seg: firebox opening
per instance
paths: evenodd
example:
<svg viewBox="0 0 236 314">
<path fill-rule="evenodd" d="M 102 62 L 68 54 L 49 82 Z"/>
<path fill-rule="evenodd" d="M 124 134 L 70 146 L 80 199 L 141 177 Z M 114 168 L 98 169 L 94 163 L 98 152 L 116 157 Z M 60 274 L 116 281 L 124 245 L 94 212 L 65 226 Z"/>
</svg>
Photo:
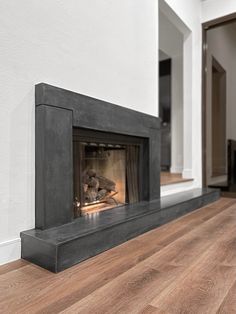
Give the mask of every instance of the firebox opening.
<svg viewBox="0 0 236 314">
<path fill-rule="evenodd" d="M 127 204 L 134 203 L 140 201 L 140 147 L 138 143 L 125 142 L 118 136 L 110 138 L 101 136 L 101 131 L 98 137 L 84 136 L 86 132 L 82 131 L 74 134 L 74 216 L 77 217 L 102 211 Z M 90 135 L 95 131 L 92 131 L 88 133 Z"/>
</svg>

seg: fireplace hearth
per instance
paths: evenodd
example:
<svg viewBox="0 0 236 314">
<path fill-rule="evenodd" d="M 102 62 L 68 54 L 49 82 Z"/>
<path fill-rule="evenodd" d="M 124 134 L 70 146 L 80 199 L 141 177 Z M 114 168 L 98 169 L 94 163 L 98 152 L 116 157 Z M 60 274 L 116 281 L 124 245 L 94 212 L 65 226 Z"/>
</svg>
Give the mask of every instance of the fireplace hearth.
<svg viewBox="0 0 236 314">
<path fill-rule="evenodd" d="M 219 192 L 206 190 L 198 190 L 160 201 L 160 122 L 158 118 L 43 83 L 36 85 L 35 134 L 35 228 L 21 233 L 22 257 L 28 260 L 54 272 L 58 272 L 99 253 L 111 248 L 203 205 L 219 197 Z"/>
</svg>

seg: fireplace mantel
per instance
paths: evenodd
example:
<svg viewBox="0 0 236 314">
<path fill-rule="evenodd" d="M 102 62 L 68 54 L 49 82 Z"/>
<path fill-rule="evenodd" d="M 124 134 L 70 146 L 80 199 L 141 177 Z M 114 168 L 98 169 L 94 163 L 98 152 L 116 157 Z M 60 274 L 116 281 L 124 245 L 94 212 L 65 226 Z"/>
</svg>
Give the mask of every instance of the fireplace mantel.
<svg viewBox="0 0 236 314">
<path fill-rule="evenodd" d="M 149 201 L 159 199 L 160 195 L 160 134 L 159 130 L 160 126 L 160 122 L 159 118 L 152 116 L 80 94 L 46 84 L 41 82 L 35 87 L 36 115 L 36 228 L 41 229 L 45 229 L 65 224 L 73 221 L 73 157 L 72 136 L 74 127 L 119 134 L 124 135 L 141 137 L 147 139 L 148 146 L 146 149 L 147 166 L 144 173 L 147 177 L 146 186 Z"/>
</svg>

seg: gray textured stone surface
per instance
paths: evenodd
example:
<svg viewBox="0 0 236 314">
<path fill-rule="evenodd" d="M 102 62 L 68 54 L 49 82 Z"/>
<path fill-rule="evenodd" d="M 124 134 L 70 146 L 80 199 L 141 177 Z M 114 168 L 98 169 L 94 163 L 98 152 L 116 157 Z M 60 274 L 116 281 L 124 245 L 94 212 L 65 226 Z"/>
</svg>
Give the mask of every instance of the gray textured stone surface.
<svg viewBox="0 0 236 314">
<path fill-rule="evenodd" d="M 62 226 L 45 230 L 39 230 L 35 229 L 23 232 L 21 233 L 22 243 L 22 257 L 41 266 L 54 272 L 58 272 L 63 270 L 86 259 L 124 242 L 141 234 L 168 222 L 201 207 L 218 199 L 220 195 L 218 190 L 204 189 L 196 189 L 191 191 L 180 193 L 150 202 L 144 202 L 134 205 L 116 208 L 106 211 L 92 217 L 87 216 L 77 219 L 73 222 Z"/>
<path fill-rule="evenodd" d="M 36 228 L 44 229 L 62 224 L 71 222 L 73 210 L 73 174 L 72 133 L 73 127 L 83 128 L 93 130 L 145 138 L 147 144 L 144 148 L 144 157 L 147 161 L 145 167 L 143 176 L 147 177 L 146 184 L 142 187 L 148 191 L 140 194 L 147 195 L 145 200 L 152 200 L 160 198 L 160 123 L 159 118 L 155 117 L 76 93 L 46 84 L 42 83 L 36 85 L 35 93 L 36 109 Z"/>
<path fill-rule="evenodd" d="M 36 108 L 36 195 L 36 228 L 41 228 L 43 229 L 69 222 L 73 219 L 73 163 L 72 140 L 67 140 L 72 138 L 72 111 L 49 106 L 41 105 Z"/>
</svg>

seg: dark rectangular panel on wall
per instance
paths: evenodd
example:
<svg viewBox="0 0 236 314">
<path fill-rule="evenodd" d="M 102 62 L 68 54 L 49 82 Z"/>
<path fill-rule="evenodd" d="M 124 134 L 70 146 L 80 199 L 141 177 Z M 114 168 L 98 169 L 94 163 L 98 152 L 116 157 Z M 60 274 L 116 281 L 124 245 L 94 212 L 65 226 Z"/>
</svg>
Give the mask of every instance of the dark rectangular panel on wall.
<svg viewBox="0 0 236 314">
<path fill-rule="evenodd" d="M 36 193 L 36 228 L 44 229 L 67 223 L 72 220 L 73 210 L 72 206 L 73 202 L 73 166 L 72 143 L 72 123 L 73 115 L 71 110 L 44 105 L 36 106 Z"/>
</svg>

